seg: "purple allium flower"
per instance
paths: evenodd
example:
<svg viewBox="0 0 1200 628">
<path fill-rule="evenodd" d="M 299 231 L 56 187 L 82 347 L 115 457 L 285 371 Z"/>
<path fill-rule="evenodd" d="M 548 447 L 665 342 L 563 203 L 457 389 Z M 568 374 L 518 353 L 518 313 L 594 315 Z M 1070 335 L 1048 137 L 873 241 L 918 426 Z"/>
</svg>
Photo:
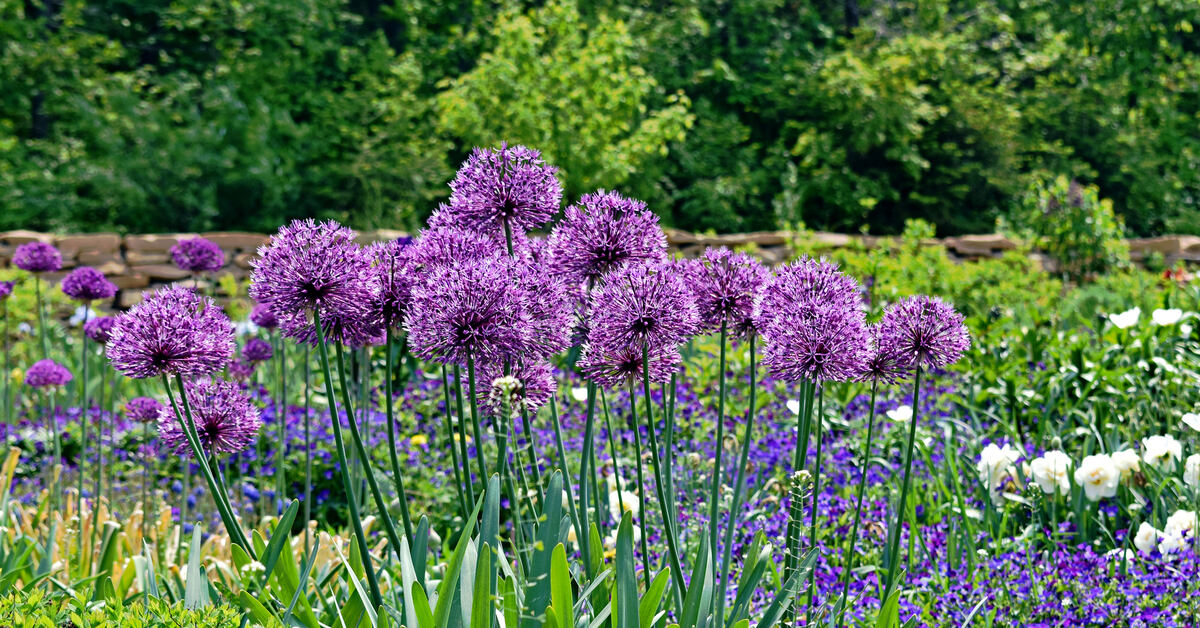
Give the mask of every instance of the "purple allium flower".
<svg viewBox="0 0 1200 628">
<path fill-rule="evenodd" d="M 368 344 L 378 337 L 381 330 L 378 316 L 371 306 L 379 291 L 378 276 L 367 251 L 355 243 L 355 232 L 331 220 L 320 224 L 309 219 L 294 221 L 280 230 L 269 245 L 259 248 L 259 257 L 254 263 L 250 293 L 255 300 L 269 304 L 284 335 L 303 343 L 316 344 L 318 336 L 313 322 L 315 313 L 319 314 L 326 340 L 353 346 Z"/>
<path fill-rule="evenodd" d="M 64 366 L 52 360 L 44 359 L 32 365 L 25 374 L 24 382 L 34 388 L 44 388 L 65 385 L 73 379 L 71 372 Z"/>
<path fill-rule="evenodd" d="M 855 379 L 865 382 L 875 382 L 886 385 L 894 384 L 911 376 L 912 369 L 909 357 L 900 345 L 900 336 L 893 327 L 877 323 L 869 326 L 870 348 L 861 368 Z"/>
<path fill-rule="evenodd" d="M 270 343 L 260 338 L 251 338 L 246 343 L 242 350 L 242 357 L 247 361 L 253 363 L 269 360 L 273 355 L 273 349 Z"/>
<path fill-rule="evenodd" d="M 137 397 L 127 402 L 125 408 L 127 418 L 140 422 L 158 421 L 157 420 L 164 408 L 163 404 L 151 397 Z"/>
<path fill-rule="evenodd" d="M 275 314 L 271 310 L 269 304 L 263 303 L 259 303 L 254 306 L 249 316 L 250 321 L 260 328 L 265 329 L 275 329 L 278 325 L 278 320 Z"/>
<path fill-rule="evenodd" d="M 410 253 L 413 249 L 409 239 L 378 243 L 371 246 L 368 251 L 374 260 L 380 288 L 373 305 L 382 325 L 386 328 L 397 328 L 402 326 L 410 304 L 412 290 L 420 282 L 421 277 L 411 260 Z"/>
<path fill-rule="evenodd" d="M 605 344 L 592 344 L 586 346 L 577 364 L 577 368 L 583 376 L 606 388 L 613 389 L 643 381 L 643 366 L 645 353 L 642 346 L 623 345 L 616 347 L 611 347 Z M 652 383 L 661 383 L 667 381 L 682 361 L 676 347 L 650 346 L 649 351 L 649 378 Z"/>
<path fill-rule="evenodd" d="M 158 290 L 127 312 L 117 317 L 107 347 L 107 355 L 115 368 L 131 378 L 139 379 L 166 374 L 188 376 L 207 375 L 222 369 L 234 353 L 235 346 L 233 325 L 223 311 L 212 300 L 184 287 L 166 287 Z"/>
<path fill-rule="evenodd" d="M 19 245 L 15 251 L 12 260 L 14 265 L 21 269 L 35 273 L 59 271 L 62 266 L 62 257 L 60 252 L 53 246 L 47 243 L 35 241 Z"/>
<path fill-rule="evenodd" d="M 13 291 L 15 285 L 15 281 L 0 281 L 0 302 L 10 297 Z"/>
<path fill-rule="evenodd" d="M 448 210 L 459 226 L 498 234 L 506 224 L 514 231 L 528 231 L 547 223 L 559 209 L 562 197 L 562 187 L 556 176 L 557 169 L 544 163 L 538 151 L 522 146 L 510 146 L 506 144 L 497 149 L 476 148 L 460 168 L 450 186 L 452 191 Z"/>
<path fill-rule="evenodd" d="M 561 279 L 548 273 L 545 266 L 537 264 L 525 255 L 513 261 L 513 282 L 523 294 L 531 344 L 531 353 L 526 358 L 547 357 L 565 350 L 571 345 L 575 306 L 568 289 Z"/>
<path fill-rule="evenodd" d="M 801 313 L 785 313 L 772 317 L 760 331 L 764 339 L 763 364 L 777 377 L 786 381 L 848 381 L 860 374 L 869 355 L 869 335 L 863 314 L 858 309 L 803 305 Z"/>
<path fill-rule="evenodd" d="M 230 362 L 228 366 L 228 371 L 231 377 L 238 381 L 246 381 L 253 377 L 256 370 L 256 363 L 248 361 L 244 359 L 235 359 Z"/>
<path fill-rule="evenodd" d="M 626 263 L 650 263 L 666 260 L 667 239 L 659 225 L 657 216 L 646 209 L 644 202 L 601 190 L 595 193 L 583 195 L 578 203 L 569 207 L 549 237 L 551 260 L 556 272 L 574 282 L 595 281 L 608 272 Z"/>
<path fill-rule="evenodd" d="M 87 321 L 84 325 L 84 332 L 86 337 L 99 344 L 107 344 L 111 336 L 111 333 L 116 321 L 115 317 L 109 316 L 101 316 Z"/>
<path fill-rule="evenodd" d="M 837 265 L 827 261 L 802 258 L 791 263 L 778 267 L 774 277 L 763 289 L 763 296 L 758 305 L 756 318 L 769 319 L 785 312 L 791 315 L 812 316 L 818 308 L 835 309 L 861 309 L 862 301 L 858 283 L 851 277 L 839 271 Z M 758 320 L 760 329 L 767 324 L 768 320 Z"/>
<path fill-rule="evenodd" d="M 757 260 L 743 253 L 734 253 L 725 248 L 708 248 L 699 259 L 691 261 L 687 266 L 687 280 L 695 298 L 702 328 L 706 331 L 718 331 L 724 322 L 729 332 L 735 335 L 744 336 L 756 332 L 753 315 L 756 301 L 770 277 L 769 271 Z"/>
<path fill-rule="evenodd" d="M 73 270 L 64 277 L 61 283 L 61 289 L 67 296 L 78 301 L 89 302 L 95 300 L 112 298 L 117 293 L 117 286 L 107 279 L 104 274 L 94 268 L 83 266 Z"/>
<path fill-rule="evenodd" d="M 220 453 L 236 453 L 250 446 L 257 437 L 261 424 L 260 413 L 238 384 L 230 381 L 201 378 L 185 385 L 187 398 L 193 420 L 205 454 Z M 172 409 L 164 408 L 159 415 L 159 435 L 165 447 L 176 455 L 191 451 L 181 423 Z"/>
<path fill-rule="evenodd" d="M 696 332 L 699 324 L 695 301 L 680 272 L 673 264 L 628 265 L 609 274 L 600 288 L 593 293 L 590 309 L 592 324 L 588 334 L 588 344 L 614 348 L 631 347 L 640 350 L 644 341 L 652 347 L 666 347 L 681 343 Z"/>
<path fill-rule="evenodd" d="M 898 347 L 907 357 L 913 367 L 940 368 L 957 362 L 970 345 L 969 333 L 963 322 L 963 316 L 939 298 L 926 296 L 913 296 L 901 300 L 888 306 L 883 315 L 880 324 L 891 329 L 896 334 Z"/>
<path fill-rule="evenodd" d="M 503 242 L 475 231 L 454 227 L 440 227 L 424 230 L 407 251 L 407 256 L 411 264 L 420 267 L 429 268 L 491 256 L 506 250 Z"/>
<path fill-rule="evenodd" d="M 486 258 L 471 260 L 435 269 L 426 282 L 413 291 L 411 305 L 405 326 L 413 353 L 421 358 L 449 364 L 466 364 L 470 355 L 478 363 L 507 362 L 522 356 L 537 346 L 530 339 L 530 320 L 525 308 L 528 295 L 513 282 L 513 261 L 501 254 Z"/>
<path fill-rule="evenodd" d="M 477 395 L 482 406 L 489 415 L 497 415 L 502 409 L 504 395 L 508 396 L 509 409 L 513 416 L 518 416 L 523 412 L 534 413 L 547 402 L 556 390 L 556 382 L 549 364 L 542 361 L 530 363 L 523 361 L 517 361 L 506 376 L 504 366 L 496 362 L 483 365 L 477 374 Z M 505 377 L 512 378 L 506 382 Z"/>
<path fill-rule="evenodd" d="M 201 237 L 179 240 L 170 250 L 171 257 L 178 268 L 194 273 L 209 272 L 217 271 L 225 265 L 225 255 L 218 245 L 211 241 Z"/>
</svg>

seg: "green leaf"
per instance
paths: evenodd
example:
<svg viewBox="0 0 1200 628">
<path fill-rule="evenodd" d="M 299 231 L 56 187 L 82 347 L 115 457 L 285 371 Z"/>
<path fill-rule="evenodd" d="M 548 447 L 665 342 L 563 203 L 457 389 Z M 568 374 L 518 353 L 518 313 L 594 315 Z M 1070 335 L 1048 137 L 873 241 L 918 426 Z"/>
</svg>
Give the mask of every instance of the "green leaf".
<svg viewBox="0 0 1200 628">
<path fill-rule="evenodd" d="M 639 606 L 640 628 L 651 628 L 662 600 L 669 578 L 669 571 L 664 569 L 653 579 L 649 587 L 643 596 Z"/>
<path fill-rule="evenodd" d="M 537 543 L 534 549 L 527 576 L 529 581 L 526 602 L 528 615 L 522 623 L 525 628 L 534 628 L 550 600 L 551 595 L 549 578 L 551 565 L 551 553 L 557 543 L 563 518 L 562 505 L 563 475 L 556 470 L 551 476 L 543 505 L 544 509 L 538 526 Z"/>
<path fill-rule="evenodd" d="M 477 559 L 473 600 L 471 612 L 471 628 L 491 628 L 492 619 L 492 601 L 491 592 L 493 571 L 491 565 L 493 553 L 489 544 L 484 543 Z"/>
<path fill-rule="evenodd" d="M 282 550 L 287 546 L 290 550 L 291 531 L 292 525 L 299 510 L 299 504 L 297 500 L 293 500 L 276 525 L 266 549 L 263 559 L 263 564 L 265 568 L 264 584 L 273 572 Z"/>
<path fill-rule="evenodd" d="M 708 543 L 700 543 L 690 582 L 684 601 L 679 624 L 680 628 L 695 628 L 702 625 L 701 617 L 710 607 L 712 592 L 713 569 Z"/>
<path fill-rule="evenodd" d="M 638 586 L 634 563 L 632 521 L 630 512 L 626 511 L 623 515 L 617 533 L 615 558 L 616 580 L 616 587 L 611 599 L 612 613 L 615 623 L 615 628 L 638 628 L 640 624 L 638 613 Z"/>
<path fill-rule="evenodd" d="M 187 577 L 184 601 L 185 609 L 194 610 L 206 607 L 210 604 L 208 597 L 207 583 L 200 561 L 200 543 L 201 539 L 200 526 L 196 524 L 193 528 L 192 539 L 190 543 L 187 570 Z"/>
<path fill-rule="evenodd" d="M 246 591 L 242 591 L 239 595 L 237 599 L 241 607 L 255 620 L 257 624 L 271 628 L 278 626 L 282 626 L 282 623 L 256 598 Z"/>
<path fill-rule="evenodd" d="M 553 628 L 574 628 L 574 601 L 572 595 L 572 578 L 566 556 L 565 546 L 559 542 L 554 548 L 552 555 L 550 573 L 551 595 L 551 608 L 554 609 L 557 621 L 553 622 L 548 618 L 547 625 Z"/>
<path fill-rule="evenodd" d="M 876 619 L 875 628 L 894 628 L 899 626 L 899 606 L 900 590 L 896 589 L 888 598 L 881 607 Z"/>
<path fill-rule="evenodd" d="M 448 624 L 454 601 L 453 590 L 459 583 L 459 572 L 463 568 L 465 559 L 471 547 L 471 538 L 479 512 L 482 507 L 482 497 L 477 503 L 460 534 L 459 541 L 452 555 L 449 563 L 437 590 L 438 598 L 434 614 L 435 624 L 438 628 L 445 628 Z M 473 580 L 474 561 L 472 561 L 472 573 L 468 579 Z"/>
<path fill-rule="evenodd" d="M 433 628 L 434 624 L 434 619 L 430 609 L 429 602 L 420 583 L 414 582 L 411 586 L 407 599 L 411 599 L 411 606 L 415 609 L 416 621 L 416 625 L 420 628 Z M 401 540 L 406 543 L 406 538 Z"/>
</svg>

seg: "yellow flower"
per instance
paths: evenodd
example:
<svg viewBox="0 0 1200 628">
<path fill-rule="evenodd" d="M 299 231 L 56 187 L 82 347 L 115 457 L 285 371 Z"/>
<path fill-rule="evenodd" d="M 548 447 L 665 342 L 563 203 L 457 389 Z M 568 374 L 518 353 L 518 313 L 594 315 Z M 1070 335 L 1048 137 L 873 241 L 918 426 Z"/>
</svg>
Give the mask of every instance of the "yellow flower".
<svg viewBox="0 0 1200 628">
<path fill-rule="evenodd" d="M 10 381 L 15 385 L 21 385 L 23 382 L 24 372 L 19 368 L 13 368 L 10 374 Z"/>
<path fill-rule="evenodd" d="M 463 439 L 461 434 L 456 431 L 453 435 L 454 441 L 458 442 Z M 465 443 L 472 443 L 472 437 L 469 435 L 465 435 Z"/>
<path fill-rule="evenodd" d="M 410 437 L 410 444 L 414 446 L 422 446 L 428 444 L 428 437 L 423 434 L 418 434 Z"/>
</svg>

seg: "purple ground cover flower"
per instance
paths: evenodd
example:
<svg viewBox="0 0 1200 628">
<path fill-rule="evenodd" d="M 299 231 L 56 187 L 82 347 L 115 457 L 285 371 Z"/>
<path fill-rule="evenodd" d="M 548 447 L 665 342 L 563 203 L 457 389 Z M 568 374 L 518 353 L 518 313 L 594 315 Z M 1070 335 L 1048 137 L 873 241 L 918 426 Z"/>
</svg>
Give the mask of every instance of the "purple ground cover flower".
<svg viewBox="0 0 1200 628">
<path fill-rule="evenodd" d="M 14 265 L 23 270 L 36 273 L 57 271 L 61 269 L 62 265 L 61 253 L 52 245 L 42 242 L 29 242 L 18 246 L 13 255 L 12 261 Z"/>
<path fill-rule="evenodd" d="M 557 169 L 546 164 L 538 151 L 522 146 L 509 146 L 505 144 L 498 149 L 476 148 L 460 168 L 450 186 L 452 191 L 448 207 L 450 214 L 460 226 L 492 233 L 501 233 L 506 225 L 513 231 L 526 231 L 537 228 L 549 221 L 558 210 L 561 203 L 562 187 L 556 176 Z"/>
<path fill-rule="evenodd" d="M 126 415 L 129 419 L 140 422 L 157 421 L 160 414 L 164 407 L 162 403 L 151 397 L 137 397 L 128 401 L 125 406 Z"/>
<path fill-rule="evenodd" d="M 269 360 L 273 355 L 273 349 L 270 343 L 260 338 L 251 338 L 246 343 L 242 350 L 242 357 L 247 361 L 253 363 Z"/>
<path fill-rule="evenodd" d="M 881 326 L 889 328 L 896 336 L 899 349 L 905 353 L 913 366 L 928 368 L 940 368 L 957 362 L 970 345 L 970 336 L 963 322 L 963 316 L 955 311 L 953 307 L 936 297 L 914 296 L 899 301 L 887 307 L 880 322 Z"/>
<path fill-rule="evenodd" d="M 253 308 L 249 316 L 250 321 L 260 328 L 269 330 L 274 329 L 278 326 L 278 320 L 267 303 L 258 303 Z"/>
<path fill-rule="evenodd" d="M 0 281 L 0 301 L 8 299 L 12 294 L 15 285 L 15 281 Z"/>
<path fill-rule="evenodd" d="M 202 378 L 185 385 L 187 398 L 199 438 L 205 453 L 238 453 L 253 443 L 262 424 L 258 410 L 237 383 L 227 381 Z M 172 409 L 164 408 L 159 415 L 159 437 L 166 449 L 176 454 L 181 454 L 190 451 L 182 424 Z"/>
<path fill-rule="evenodd" d="M 770 277 L 770 272 L 757 260 L 744 253 L 735 253 L 725 248 L 708 248 L 700 258 L 689 262 L 685 267 L 687 280 L 696 301 L 702 331 L 715 332 L 725 323 L 730 333 L 739 337 L 757 332 L 753 317 L 755 305 Z"/>
<path fill-rule="evenodd" d="M 575 283 L 594 282 L 608 272 L 626 263 L 650 263 L 664 261 L 666 257 L 667 241 L 655 214 L 646 209 L 644 202 L 601 190 L 593 194 L 585 194 L 577 204 L 570 206 L 549 237 L 550 259 L 556 273 Z"/>
<path fill-rule="evenodd" d="M 221 370 L 233 354 L 235 346 L 233 325 L 223 311 L 211 300 L 183 287 L 169 287 L 158 290 L 127 312 L 119 316 L 113 326 L 106 352 L 114 368 L 132 378 L 138 379 L 167 374 L 187 376 L 207 375 Z"/>
<path fill-rule="evenodd" d="M 294 221 L 280 230 L 267 246 L 261 247 L 252 273 L 250 293 L 255 300 L 269 304 L 284 335 L 303 343 L 316 344 L 318 336 L 313 322 L 315 313 L 319 314 L 327 340 L 353 346 L 368 344 L 377 338 L 381 331 L 379 318 L 371 306 L 379 290 L 378 277 L 369 254 L 355 242 L 355 232 L 332 221 L 317 223 L 310 219 Z"/>
<path fill-rule="evenodd" d="M 116 321 L 115 317 L 109 316 L 101 316 L 88 320 L 84 325 L 84 332 L 86 337 L 99 344 L 106 344 L 111 337 L 111 333 Z"/>
<path fill-rule="evenodd" d="M 25 374 L 24 382 L 32 388 L 45 388 L 65 385 L 73 379 L 71 372 L 64 366 L 50 359 L 43 359 L 33 364 Z"/>
<path fill-rule="evenodd" d="M 64 277 L 61 283 L 62 292 L 74 300 L 85 302 L 103 299 L 111 299 L 117 293 L 117 286 L 106 278 L 104 274 L 92 267 L 83 266 L 73 270 Z"/>
<path fill-rule="evenodd" d="M 191 273 L 214 272 L 223 267 L 225 263 L 225 255 L 218 245 L 211 241 L 201 237 L 180 240 L 170 249 L 170 253 L 176 266 Z"/>
<path fill-rule="evenodd" d="M 606 352 L 624 347 L 642 347 L 644 342 L 653 347 L 667 347 L 677 345 L 696 333 L 699 323 L 695 301 L 682 276 L 675 268 L 667 264 L 626 266 L 608 275 L 603 285 L 593 295 L 590 307 L 591 327 L 588 336 L 588 345 L 605 347 Z"/>
</svg>

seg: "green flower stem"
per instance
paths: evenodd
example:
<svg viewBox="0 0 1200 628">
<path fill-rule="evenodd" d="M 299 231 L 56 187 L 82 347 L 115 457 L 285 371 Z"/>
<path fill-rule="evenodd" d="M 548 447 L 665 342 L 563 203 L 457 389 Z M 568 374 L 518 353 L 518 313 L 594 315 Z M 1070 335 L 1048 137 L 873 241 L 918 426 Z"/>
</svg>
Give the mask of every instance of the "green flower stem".
<svg viewBox="0 0 1200 628">
<path fill-rule="evenodd" d="M 801 471 L 806 465 L 814 386 L 811 381 L 803 381 L 800 385 L 800 407 L 797 416 L 797 438 L 795 448 L 793 452 L 793 474 Z M 800 529 L 801 523 L 797 518 L 789 517 L 786 533 L 787 550 L 785 556 L 785 579 L 791 575 L 797 567 L 797 562 L 799 555 L 799 542 L 802 535 Z M 794 608 L 789 610 L 789 614 L 794 612 Z"/>
<path fill-rule="evenodd" d="M 545 497 L 542 478 L 534 446 L 534 436 L 528 410 L 522 409 L 521 414 L 523 435 L 525 440 L 524 447 L 528 455 L 530 471 L 532 476 L 532 480 L 535 486 L 538 497 L 539 503 L 544 504 Z"/>
<path fill-rule="evenodd" d="M 657 497 L 664 514 L 664 520 L 668 521 L 664 527 L 666 534 L 670 567 L 676 606 L 681 612 L 683 608 L 683 572 L 679 554 L 679 546 L 674 525 L 669 522 L 668 497 L 659 452 L 659 447 L 653 418 L 651 392 L 649 373 L 649 358 L 648 343 L 643 341 L 643 396 L 646 422 L 650 444 L 652 460 L 652 466 L 656 476 L 655 487 Z M 643 511 L 639 516 L 643 519 L 647 517 L 647 513 Z M 634 402 L 631 397 L 631 407 Z"/>
<path fill-rule="evenodd" d="M 50 470 L 51 477 L 48 483 L 52 497 L 52 508 L 58 511 L 60 503 L 60 493 L 59 486 L 54 477 L 55 467 L 62 467 L 62 455 L 61 436 L 59 432 L 57 418 L 54 412 L 54 401 L 52 388 L 42 395 L 45 408 L 43 416 L 48 417 L 51 427 L 53 444 L 54 462 Z"/>
<path fill-rule="evenodd" d="M 275 461 L 276 495 L 277 510 L 282 507 L 286 487 L 285 483 L 286 477 L 285 469 L 286 465 L 285 451 L 287 446 L 287 412 L 288 406 L 285 370 L 286 366 L 286 344 L 278 332 L 272 332 L 272 339 L 276 341 L 277 349 L 275 358 L 278 362 L 277 374 L 278 378 L 278 397 L 275 404 L 277 426 L 277 442 Z"/>
<path fill-rule="evenodd" d="M 411 546 L 413 539 L 413 534 L 407 495 L 405 489 L 398 455 L 396 437 L 396 422 L 394 410 L 393 387 L 392 330 L 389 326 L 386 331 L 385 354 L 386 371 L 384 379 L 385 383 L 386 409 L 388 423 L 387 434 L 390 458 L 396 490 L 400 506 L 402 521 L 406 537 Z"/>
<path fill-rule="evenodd" d="M 88 373 L 87 346 L 88 341 L 84 329 L 88 320 L 88 311 L 87 304 L 85 301 L 83 323 L 80 328 L 80 346 L 81 376 L 79 382 L 79 392 L 78 401 L 80 409 L 80 426 L 81 432 L 77 468 L 77 515 L 79 519 L 79 531 L 83 529 L 83 496 L 85 474 L 84 469 L 85 450 L 89 441 L 88 434 L 88 405 L 86 401 Z M 77 556 L 82 557 L 83 543 L 83 536 L 81 532 L 76 537 L 76 550 Z M 94 508 L 98 502 L 94 502 L 98 496 L 93 496 Z"/>
<path fill-rule="evenodd" d="M 456 363 L 454 367 L 456 412 L 458 432 L 460 437 L 458 441 L 465 485 L 470 499 L 469 503 L 475 503 L 475 495 L 471 476 L 469 451 L 467 445 L 466 416 L 462 391 L 462 384 L 463 380 L 460 367 Z M 486 491 L 486 476 L 481 476 L 481 493 Z"/>
<path fill-rule="evenodd" d="M 304 500 L 303 509 L 305 554 L 306 558 L 311 550 L 308 524 L 311 520 L 312 482 L 312 466 L 311 419 L 311 349 L 307 342 L 304 346 L 304 406 L 303 429 L 305 448 L 305 477 Z"/>
<path fill-rule="evenodd" d="M 913 395 L 913 415 L 910 421 L 909 431 L 906 444 L 903 475 L 900 499 L 893 528 L 889 532 L 889 540 L 888 551 L 889 563 L 884 594 L 880 599 L 883 603 L 889 598 L 897 584 L 898 570 L 900 562 L 898 556 L 901 527 L 906 513 L 907 499 L 911 483 L 911 472 L 916 430 L 920 408 L 919 403 L 920 387 L 922 371 L 919 365 L 915 368 Z"/>
<path fill-rule="evenodd" d="M 582 527 L 577 529 L 577 534 L 583 554 L 583 561 L 591 577 L 590 541 L 590 529 L 588 514 L 588 492 L 590 487 L 594 485 L 592 481 L 595 471 L 591 466 L 591 459 L 590 452 L 594 448 L 595 432 L 595 411 L 596 387 L 594 382 L 589 381 L 587 385 L 587 398 L 586 415 L 582 447 L 582 457 L 579 481 L 580 493 L 578 516 Z"/>
<path fill-rule="evenodd" d="M 3 357 L 4 379 L 4 403 L 6 424 L 10 429 L 13 425 L 12 408 L 11 354 L 10 347 L 10 320 L 7 299 L 0 305 L 3 309 Z"/>
<path fill-rule="evenodd" d="M 482 482 L 489 476 L 485 458 L 481 426 L 477 403 L 474 356 L 469 353 L 467 362 L 468 372 L 468 398 L 475 443 L 476 460 Z"/>
<path fill-rule="evenodd" d="M 176 380 L 183 408 L 180 412 L 180 406 L 171 390 L 170 380 L 164 372 L 162 379 L 166 392 L 177 418 L 181 418 L 182 430 L 207 484 L 223 522 L 233 542 L 241 546 L 251 558 L 256 559 L 256 553 L 246 537 L 230 508 L 222 487 L 217 482 L 210 469 L 193 419 L 182 376 L 176 374 Z M 188 461 L 184 461 L 185 467 Z"/>
<path fill-rule="evenodd" d="M 844 623 L 846 606 L 849 602 L 848 597 L 849 584 L 854 561 L 854 554 L 862 515 L 867 473 L 871 452 L 878 385 L 878 380 L 872 380 L 866 440 L 861 458 L 860 479 L 856 493 L 856 501 L 855 514 L 845 555 L 846 563 L 843 568 L 842 589 L 837 622 L 837 628 L 841 627 Z"/>
<path fill-rule="evenodd" d="M 333 428 L 336 454 L 344 490 L 348 499 L 351 524 L 360 552 L 370 591 L 371 603 L 376 608 L 383 603 L 368 544 L 364 533 L 357 503 L 352 497 L 353 493 L 352 489 L 353 483 L 346 457 L 346 451 L 333 393 L 334 386 L 327 346 L 319 312 L 313 310 L 314 326 L 317 332 L 319 352 Z M 343 396 L 347 396 L 344 389 Z"/>
<path fill-rule="evenodd" d="M 590 562 L 588 554 L 587 534 L 583 532 L 580 521 L 580 516 L 576 504 L 572 482 L 568 481 L 563 483 L 568 499 L 568 508 L 571 519 L 576 532 L 576 538 L 580 541 L 583 557 L 583 562 L 590 577 Z M 554 430 L 556 447 L 560 464 L 565 476 L 569 478 L 565 448 L 563 442 L 556 401 L 556 395 L 552 395 L 549 401 L 551 412 L 551 420 Z"/>
<path fill-rule="evenodd" d="M 650 563 L 651 557 L 648 551 L 648 529 L 647 525 L 648 513 L 646 505 L 645 488 L 647 484 L 644 479 L 643 465 L 642 442 L 636 408 L 636 395 L 633 381 L 631 379 L 629 386 L 630 407 L 634 428 L 637 483 L 640 488 L 638 492 L 639 508 L 638 522 L 641 528 L 641 536 L 640 540 L 643 563 L 643 574 L 646 587 L 649 590 L 651 579 L 651 568 Z M 668 515 L 664 508 L 663 517 L 665 521 Z M 664 500 L 660 497 L 660 504 L 665 504 Z M 648 424 L 651 431 L 654 429 L 652 424 Z M 623 517 L 623 512 L 618 516 Z"/>
<path fill-rule="evenodd" d="M 606 398 L 602 390 L 601 398 L 605 421 L 605 425 L 609 444 L 610 456 L 613 467 L 613 476 L 615 480 L 617 491 L 619 512 L 615 515 L 618 522 L 626 510 L 624 502 L 624 489 L 622 483 L 618 460 L 619 451 L 613 436 L 614 432 L 611 422 L 609 410 Z M 634 424 L 638 425 L 635 419 Z"/>
<path fill-rule="evenodd" d="M 39 322 L 39 337 L 42 350 L 42 359 L 49 359 L 49 345 L 46 333 L 46 317 L 41 295 L 41 283 L 40 274 L 34 273 L 35 298 Z"/>
<path fill-rule="evenodd" d="M 470 502 L 468 502 L 464 490 L 465 485 L 465 492 L 473 492 L 469 482 L 463 479 L 462 461 L 459 455 L 459 446 L 454 437 L 457 435 L 460 442 L 465 439 L 465 435 L 456 429 L 451 403 L 448 372 L 444 363 L 441 368 L 444 402 L 446 417 L 445 423 L 446 437 L 452 457 L 455 479 L 455 487 L 459 500 L 460 509 L 464 517 L 470 515 L 467 503 L 474 503 L 473 494 Z"/>
<path fill-rule="evenodd" d="M 752 438 L 754 421 L 757 413 L 756 402 L 757 369 L 756 358 L 756 335 L 751 332 L 749 340 L 750 364 L 749 407 L 747 411 L 746 427 L 739 459 L 728 520 L 726 524 L 718 584 L 720 588 L 716 597 L 717 611 L 714 616 L 718 618 L 717 627 L 724 626 L 724 611 L 731 559 L 734 528 L 738 526 L 740 516 L 741 498 L 744 487 L 748 464 L 748 459 Z"/>
<path fill-rule="evenodd" d="M 724 416 L 726 389 L 726 363 L 727 323 L 722 321 L 719 335 L 720 341 L 719 359 L 717 424 L 715 437 L 716 441 L 714 456 L 711 488 L 709 494 L 709 530 L 710 556 L 718 556 L 718 513 L 721 490 L 722 460 L 724 432 Z M 717 598 L 724 598 L 722 594 Z"/>
<path fill-rule="evenodd" d="M 815 416 L 815 435 L 816 445 L 815 454 L 810 532 L 810 547 L 819 554 L 820 550 L 816 540 L 817 528 L 818 505 L 822 459 L 822 431 L 821 427 L 823 411 L 824 387 L 820 387 L 816 392 L 817 410 Z M 809 609 L 815 608 L 815 580 L 816 568 L 809 571 Z"/>
<path fill-rule="evenodd" d="M 345 374 L 344 350 L 341 343 L 336 343 L 335 348 L 337 354 L 339 375 L 343 405 L 346 410 L 351 437 L 352 444 L 357 455 L 361 462 L 363 472 L 390 544 L 398 560 L 402 561 L 401 553 L 401 542 L 372 468 L 369 457 L 362 440 L 356 420 L 354 416 Z M 368 368 L 364 363 L 363 368 Z"/>
</svg>

